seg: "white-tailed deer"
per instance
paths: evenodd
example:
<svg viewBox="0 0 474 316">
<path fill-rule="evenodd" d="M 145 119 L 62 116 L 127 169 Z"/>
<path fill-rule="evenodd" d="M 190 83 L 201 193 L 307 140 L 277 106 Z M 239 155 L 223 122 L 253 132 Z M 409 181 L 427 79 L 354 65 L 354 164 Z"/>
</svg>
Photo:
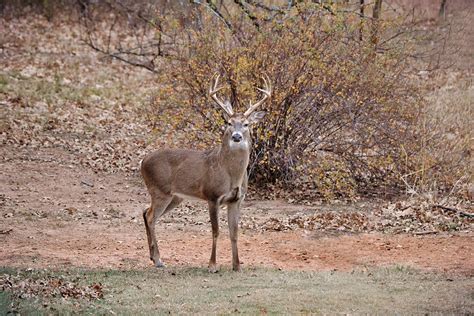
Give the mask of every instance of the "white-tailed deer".
<svg viewBox="0 0 474 316">
<path fill-rule="evenodd" d="M 206 151 L 200 151 L 181 149 L 168 149 L 158 150 L 146 156 L 141 163 L 141 174 L 151 196 L 151 206 L 143 212 L 150 254 L 150 258 L 157 267 L 163 267 L 155 234 L 155 223 L 158 218 L 170 211 L 186 198 L 198 198 L 208 202 L 210 218 L 212 229 L 212 249 L 209 264 L 209 271 L 216 272 L 216 245 L 219 232 L 218 219 L 218 213 L 221 205 L 227 205 L 228 213 L 228 221 L 232 251 L 232 262 L 233 270 L 240 271 L 240 263 L 238 255 L 237 239 L 240 216 L 240 207 L 247 190 L 247 169 L 251 146 L 250 125 L 262 119 L 265 113 L 255 111 L 271 94 L 271 87 L 268 79 L 263 78 L 265 89 L 257 89 L 263 93 L 263 98 L 249 107 L 244 114 L 234 113 L 230 103 L 221 101 L 217 96 L 217 92 L 223 88 L 218 86 L 219 75 L 210 86 L 209 94 L 212 98 L 222 109 L 227 126 L 223 135 L 220 146 Z"/>
</svg>

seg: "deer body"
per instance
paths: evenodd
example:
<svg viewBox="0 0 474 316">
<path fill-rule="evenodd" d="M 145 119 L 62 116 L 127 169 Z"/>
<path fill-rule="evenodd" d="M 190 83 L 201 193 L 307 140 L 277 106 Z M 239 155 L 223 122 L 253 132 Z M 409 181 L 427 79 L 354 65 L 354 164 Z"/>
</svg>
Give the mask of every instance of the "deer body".
<svg viewBox="0 0 474 316">
<path fill-rule="evenodd" d="M 267 90 L 262 90 L 265 94 L 265 98 L 252 107 L 244 114 L 234 114 L 230 105 L 222 103 L 215 95 L 217 91 L 218 77 L 210 91 L 212 97 L 223 109 L 226 115 L 227 127 L 222 137 L 220 146 L 206 151 L 201 151 L 181 149 L 168 149 L 158 150 L 146 156 L 141 163 L 141 174 L 151 196 L 151 206 L 145 210 L 143 214 L 149 246 L 150 258 L 157 267 L 163 267 L 159 252 L 155 234 L 155 223 L 158 218 L 170 211 L 185 199 L 194 198 L 208 201 L 213 239 L 209 269 L 212 273 L 217 271 L 216 260 L 216 248 L 219 231 L 218 220 L 218 212 L 222 205 L 227 205 L 229 230 L 232 247 L 232 260 L 233 270 L 240 271 L 240 265 L 237 246 L 238 225 L 240 218 L 240 206 L 245 196 L 247 189 L 247 168 L 249 161 L 251 141 L 249 125 L 263 117 L 264 112 L 254 112 L 255 108 L 265 100 L 270 94 L 270 89 L 267 83 Z"/>
<path fill-rule="evenodd" d="M 241 188 L 246 180 L 246 169 L 248 165 L 250 150 L 233 150 L 229 148 L 218 147 L 207 151 L 201 151 L 177 149 L 168 149 L 156 151 L 145 157 L 141 165 L 142 175 L 147 186 L 156 188 L 163 194 L 190 199 L 195 198 L 210 201 L 216 201 L 223 198 L 237 188 Z"/>
</svg>

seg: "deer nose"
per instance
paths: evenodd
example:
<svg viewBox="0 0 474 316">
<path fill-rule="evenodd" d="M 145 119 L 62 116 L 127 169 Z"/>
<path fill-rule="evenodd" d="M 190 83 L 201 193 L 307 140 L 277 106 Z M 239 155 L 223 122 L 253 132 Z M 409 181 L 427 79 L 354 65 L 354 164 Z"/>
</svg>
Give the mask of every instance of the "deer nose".
<svg viewBox="0 0 474 316">
<path fill-rule="evenodd" d="M 242 135 L 240 133 L 236 132 L 232 134 L 232 140 L 235 142 L 240 142 L 242 139 Z"/>
</svg>

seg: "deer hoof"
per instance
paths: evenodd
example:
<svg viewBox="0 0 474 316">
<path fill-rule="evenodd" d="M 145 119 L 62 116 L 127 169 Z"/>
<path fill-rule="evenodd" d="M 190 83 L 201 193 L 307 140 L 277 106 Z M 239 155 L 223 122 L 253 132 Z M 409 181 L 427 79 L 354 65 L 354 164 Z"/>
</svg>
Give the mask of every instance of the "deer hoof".
<svg viewBox="0 0 474 316">
<path fill-rule="evenodd" d="M 211 265 L 208 267 L 208 271 L 211 273 L 215 273 L 219 272 L 219 271 L 216 265 Z"/>
<path fill-rule="evenodd" d="M 155 263 L 155 267 L 160 268 L 164 268 L 166 267 L 164 263 L 160 260 L 157 260 Z"/>
<path fill-rule="evenodd" d="M 233 271 L 238 272 L 242 272 L 242 270 L 240 266 L 241 265 L 236 265 L 238 266 L 233 266 Z"/>
</svg>

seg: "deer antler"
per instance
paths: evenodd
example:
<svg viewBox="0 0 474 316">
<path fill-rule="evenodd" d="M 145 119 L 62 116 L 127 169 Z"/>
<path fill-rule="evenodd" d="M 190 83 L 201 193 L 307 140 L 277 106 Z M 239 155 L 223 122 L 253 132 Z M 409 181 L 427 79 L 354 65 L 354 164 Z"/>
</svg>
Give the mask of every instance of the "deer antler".
<svg viewBox="0 0 474 316">
<path fill-rule="evenodd" d="M 260 91 L 264 93 L 264 97 L 259 101 L 252 105 L 252 103 L 244 114 L 245 117 L 247 117 L 259 107 L 265 100 L 271 96 L 272 88 L 270 83 L 270 79 L 265 74 L 265 78 L 263 75 L 262 77 L 265 86 L 262 90 L 262 88 L 256 88 Z"/>
<path fill-rule="evenodd" d="M 209 94 L 216 103 L 231 117 L 234 113 L 230 104 L 231 103 L 224 102 L 220 100 L 217 96 L 217 92 L 223 88 L 224 87 L 218 87 L 218 82 L 220 77 L 219 73 L 213 83 L 211 81 L 211 85 L 209 90 Z"/>
</svg>

